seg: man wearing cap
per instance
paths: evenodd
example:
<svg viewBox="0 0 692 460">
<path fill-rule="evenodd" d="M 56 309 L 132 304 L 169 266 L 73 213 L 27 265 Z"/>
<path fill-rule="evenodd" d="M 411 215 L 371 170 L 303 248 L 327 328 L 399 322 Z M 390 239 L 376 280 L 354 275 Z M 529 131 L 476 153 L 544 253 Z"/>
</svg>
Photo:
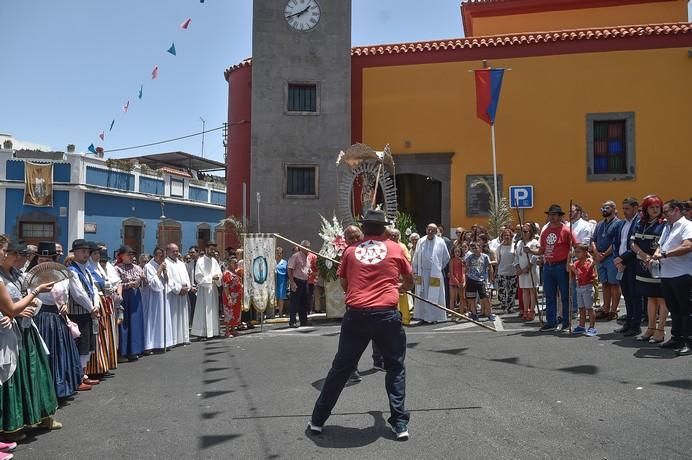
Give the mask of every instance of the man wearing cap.
<svg viewBox="0 0 692 460">
<path fill-rule="evenodd" d="M 561 329 L 569 327 L 570 316 L 569 311 L 569 275 L 567 263 L 571 248 L 575 243 L 575 238 L 568 225 L 563 222 L 562 218 L 565 214 L 559 205 L 553 203 L 546 212 L 549 219 L 548 223 L 543 229 L 540 235 L 540 247 L 534 250 L 527 248 L 532 253 L 543 256 L 543 271 L 544 293 L 546 299 L 547 321 L 545 325 L 541 327 L 541 331 L 548 331 L 556 328 Z M 562 323 L 557 325 L 557 294 L 559 290 L 562 306 Z"/>
<path fill-rule="evenodd" d="M 432 223 L 426 227 L 426 238 L 420 239 L 415 250 L 412 266 L 416 284 L 417 295 L 439 305 L 445 305 L 445 289 L 443 271 L 450 259 L 450 254 L 444 241 L 438 234 L 438 228 L 436 224 Z M 434 323 L 447 320 L 446 314 L 443 310 L 436 308 L 421 300 L 416 299 L 414 305 L 414 319 L 418 319 L 423 322 Z"/>
<path fill-rule="evenodd" d="M 391 414 L 388 420 L 398 440 L 407 440 L 409 436 L 408 429 L 409 413 L 405 408 L 405 367 L 406 337 L 397 308 L 400 293 L 414 287 L 411 266 L 398 245 L 386 237 L 385 228 L 388 223 L 382 210 L 368 210 L 362 223 L 364 238 L 362 242 L 348 247 L 344 252 L 338 274 L 345 296 L 347 307 L 341 326 L 338 350 L 314 408 L 311 419 L 308 424 L 308 433 L 316 435 L 320 433 L 350 375 L 371 339 L 378 347 L 383 357 L 386 371 L 385 385 L 388 396 Z"/>
<path fill-rule="evenodd" d="M 192 324 L 191 335 L 199 336 L 200 340 L 205 340 L 219 335 L 219 304 L 218 287 L 222 285 L 222 273 L 218 261 L 212 256 L 216 250 L 216 246 L 215 242 L 211 241 L 207 243 L 206 252 L 204 256 L 198 258 L 195 269 L 195 278 L 198 290 L 195 311 Z"/>
<path fill-rule="evenodd" d="M 72 244 L 73 259 L 68 269 L 75 275 L 70 278 L 69 285 L 70 302 L 68 308 L 68 313 L 72 321 L 77 324 L 80 331 L 80 336 L 77 340 L 77 346 L 80 357 L 80 363 L 84 374 L 83 383 L 90 386 L 99 382 L 91 380 L 86 376 L 86 369 L 90 356 L 94 352 L 96 344 L 96 337 L 93 332 L 93 321 L 99 318 L 99 306 L 96 287 L 93 279 L 87 267 L 91 248 L 90 244 L 84 239 L 75 239 Z M 78 389 L 83 390 L 90 389 L 83 385 Z"/>
</svg>

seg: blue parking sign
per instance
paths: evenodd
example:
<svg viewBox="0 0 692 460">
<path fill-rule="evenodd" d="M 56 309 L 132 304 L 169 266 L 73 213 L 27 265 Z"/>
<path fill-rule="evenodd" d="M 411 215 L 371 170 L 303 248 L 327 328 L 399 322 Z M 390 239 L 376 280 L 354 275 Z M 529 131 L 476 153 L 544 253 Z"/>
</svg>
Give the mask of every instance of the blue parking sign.
<svg viewBox="0 0 692 460">
<path fill-rule="evenodd" d="M 533 195 L 533 185 L 523 185 L 519 186 L 509 186 L 510 206 L 512 208 L 533 208 L 534 204 Z"/>
</svg>

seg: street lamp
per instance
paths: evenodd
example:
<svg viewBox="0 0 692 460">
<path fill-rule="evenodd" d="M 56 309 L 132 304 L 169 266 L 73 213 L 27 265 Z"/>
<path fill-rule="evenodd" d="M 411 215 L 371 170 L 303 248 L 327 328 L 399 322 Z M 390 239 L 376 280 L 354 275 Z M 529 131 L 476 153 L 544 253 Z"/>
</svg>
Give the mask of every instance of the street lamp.
<svg viewBox="0 0 692 460">
<path fill-rule="evenodd" d="M 202 131 L 201 150 L 201 156 L 204 157 L 204 144 L 205 130 L 205 126 L 206 120 L 200 116 L 199 119 L 201 120 L 202 124 Z"/>
</svg>

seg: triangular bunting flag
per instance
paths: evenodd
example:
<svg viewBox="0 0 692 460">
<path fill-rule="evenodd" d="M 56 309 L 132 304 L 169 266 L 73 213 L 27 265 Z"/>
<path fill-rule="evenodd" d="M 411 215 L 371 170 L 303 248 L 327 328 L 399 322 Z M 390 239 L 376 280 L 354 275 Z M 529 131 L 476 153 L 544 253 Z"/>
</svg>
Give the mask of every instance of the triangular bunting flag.
<svg viewBox="0 0 692 460">
<path fill-rule="evenodd" d="M 109 132 L 112 131 L 115 121 L 114 118 L 111 123 L 109 128 Z"/>
<path fill-rule="evenodd" d="M 96 150 L 93 144 L 93 143 L 89 145 L 88 150 L 90 152 L 96 154 Z"/>
<path fill-rule="evenodd" d="M 138 99 L 142 99 L 143 93 L 143 85 L 141 85 L 138 93 Z"/>
<path fill-rule="evenodd" d="M 152 71 L 152 80 L 153 80 L 157 79 L 158 75 L 158 66 L 154 66 L 153 70 Z"/>
<path fill-rule="evenodd" d="M 103 131 L 99 133 L 99 137 L 103 142 L 105 139 L 105 131 L 104 133 Z"/>
<path fill-rule="evenodd" d="M 176 56 L 176 51 L 175 46 L 173 41 L 167 52 L 175 56 Z"/>
<path fill-rule="evenodd" d="M 183 29 L 188 29 L 189 26 L 191 22 L 191 18 L 186 19 L 180 26 Z"/>
<path fill-rule="evenodd" d="M 123 111 L 126 113 L 128 112 L 130 100 L 129 102 L 129 99 L 123 107 Z"/>
</svg>

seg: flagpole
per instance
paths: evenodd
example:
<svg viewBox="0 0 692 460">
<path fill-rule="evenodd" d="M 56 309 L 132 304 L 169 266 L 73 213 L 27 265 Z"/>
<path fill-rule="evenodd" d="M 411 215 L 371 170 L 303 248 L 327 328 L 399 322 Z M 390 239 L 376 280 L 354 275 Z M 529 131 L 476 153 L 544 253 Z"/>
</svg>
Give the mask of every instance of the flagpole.
<svg viewBox="0 0 692 460">
<path fill-rule="evenodd" d="M 496 213 L 499 208 L 498 181 L 497 177 L 496 154 L 496 146 L 495 135 L 494 122 L 491 125 L 491 132 L 492 154 L 493 169 L 494 191 L 494 201 Z"/>
</svg>

